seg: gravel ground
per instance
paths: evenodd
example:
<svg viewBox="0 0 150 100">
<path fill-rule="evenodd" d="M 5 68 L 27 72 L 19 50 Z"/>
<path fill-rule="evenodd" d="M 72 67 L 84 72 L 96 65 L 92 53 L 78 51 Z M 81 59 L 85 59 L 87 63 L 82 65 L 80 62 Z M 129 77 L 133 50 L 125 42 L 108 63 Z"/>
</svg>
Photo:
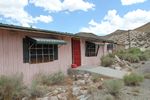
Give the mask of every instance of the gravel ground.
<svg viewBox="0 0 150 100">
<path fill-rule="evenodd" d="M 133 65 L 136 66 L 136 65 L 139 66 L 136 70 L 138 72 L 143 74 L 146 73 L 150 73 L 150 61 L 145 61 L 147 62 L 143 62 L 146 64 L 141 64 L 142 62 L 139 64 L 134 65 L 136 64 Z"/>
<path fill-rule="evenodd" d="M 124 86 L 118 99 L 117 98 L 113 99 L 104 99 L 109 95 L 105 93 L 107 92 L 103 89 L 98 92 L 95 93 L 98 93 L 91 96 L 93 97 L 88 100 L 150 100 L 150 79 L 145 79 L 144 82 L 143 82 L 138 86 Z M 144 75 L 146 73 L 150 73 L 150 61 L 146 61 L 148 62 L 144 62 L 133 64 L 132 65 L 135 70 L 135 72 L 140 73 Z"/>
<path fill-rule="evenodd" d="M 145 79 L 144 82 L 142 82 L 140 86 L 136 87 L 125 87 L 125 89 L 124 93 L 125 93 L 123 97 L 125 98 L 121 100 L 150 100 L 150 79 Z M 146 62 L 143 63 L 145 64 L 142 64 L 143 62 L 137 64 L 133 64 L 134 66 L 138 66 L 135 70 L 135 71 L 144 75 L 146 73 L 150 73 L 150 61 L 146 61 Z M 134 88 L 138 88 L 136 90 L 140 92 L 136 94 L 138 95 L 135 95 L 136 93 L 135 94 L 133 93 L 130 94 L 130 92 L 132 92 L 136 89 Z"/>
</svg>

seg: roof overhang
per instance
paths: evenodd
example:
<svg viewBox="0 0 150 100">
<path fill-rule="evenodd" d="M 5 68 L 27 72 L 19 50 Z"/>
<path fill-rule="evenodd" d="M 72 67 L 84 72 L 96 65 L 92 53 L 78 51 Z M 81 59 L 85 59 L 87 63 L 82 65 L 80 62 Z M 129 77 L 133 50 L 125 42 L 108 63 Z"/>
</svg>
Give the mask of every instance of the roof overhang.
<svg viewBox="0 0 150 100">
<path fill-rule="evenodd" d="M 49 38 L 45 38 L 33 37 L 27 37 L 28 39 L 34 43 L 39 44 L 52 44 L 63 45 L 67 44 L 67 42 L 63 40 L 53 39 Z"/>
</svg>

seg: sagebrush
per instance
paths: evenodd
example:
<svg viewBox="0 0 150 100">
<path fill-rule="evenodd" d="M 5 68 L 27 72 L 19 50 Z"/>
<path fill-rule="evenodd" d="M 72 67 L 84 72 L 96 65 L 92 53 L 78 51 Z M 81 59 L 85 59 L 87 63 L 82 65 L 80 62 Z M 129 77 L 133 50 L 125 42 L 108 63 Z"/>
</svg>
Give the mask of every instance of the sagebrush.
<svg viewBox="0 0 150 100">
<path fill-rule="evenodd" d="M 106 90 L 107 88 L 108 93 L 110 93 L 111 95 L 118 96 L 121 92 L 122 87 L 123 89 L 124 84 L 122 80 L 106 80 L 104 83 Z"/>
<path fill-rule="evenodd" d="M 130 73 L 132 74 L 126 75 L 124 77 L 124 83 L 127 85 L 138 85 L 142 82 L 144 81 L 144 76 L 140 74 L 134 73 Z"/>
<path fill-rule="evenodd" d="M 64 82 L 65 75 L 60 71 L 59 72 L 51 74 L 48 74 L 40 73 L 35 76 L 34 81 L 39 84 L 48 85 L 46 86 L 57 84 L 62 84 L 60 83 Z"/>
<path fill-rule="evenodd" d="M 23 83 L 23 75 L 21 74 L 13 74 L 15 75 L 7 76 L 3 76 L 5 75 L 0 76 L 0 100 L 21 100 L 26 94 L 26 88 L 24 84 Z"/>
<path fill-rule="evenodd" d="M 114 60 L 114 59 L 109 56 L 103 56 L 101 59 L 101 65 L 105 67 L 109 67 L 113 64 Z"/>
</svg>

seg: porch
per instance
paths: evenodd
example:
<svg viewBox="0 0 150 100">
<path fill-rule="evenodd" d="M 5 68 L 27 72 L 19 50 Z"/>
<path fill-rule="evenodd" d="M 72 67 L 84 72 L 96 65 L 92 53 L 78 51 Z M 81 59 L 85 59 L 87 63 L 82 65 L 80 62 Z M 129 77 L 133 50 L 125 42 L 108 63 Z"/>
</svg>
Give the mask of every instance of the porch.
<svg viewBox="0 0 150 100">
<path fill-rule="evenodd" d="M 76 69 L 76 70 L 89 72 L 90 73 L 94 73 L 99 74 L 103 76 L 113 78 L 122 79 L 124 76 L 125 75 L 128 73 L 126 71 L 122 71 L 113 69 L 107 67 L 97 66 L 81 66 Z"/>
</svg>

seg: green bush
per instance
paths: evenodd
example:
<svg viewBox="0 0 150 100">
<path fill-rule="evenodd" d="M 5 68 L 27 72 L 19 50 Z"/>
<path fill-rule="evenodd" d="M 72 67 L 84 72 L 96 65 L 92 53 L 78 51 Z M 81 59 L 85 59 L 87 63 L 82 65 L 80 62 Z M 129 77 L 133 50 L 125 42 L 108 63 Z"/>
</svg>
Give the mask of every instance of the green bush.
<svg viewBox="0 0 150 100">
<path fill-rule="evenodd" d="M 101 91 L 95 91 L 97 92 L 92 92 L 91 96 L 86 100 L 116 100 L 115 97 L 110 94 L 106 94 L 99 92 Z"/>
<path fill-rule="evenodd" d="M 105 94 L 104 100 L 115 100 L 113 96 L 109 94 L 107 94 L 106 96 Z"/>
<path fill-rule="evenodd" d="M 124 55 L 123 59 L 132 63 L 138 63 L 140 60 L 138 55 L 134 54 L 132 54 L 128 53 Z"/>
<path fill-rule="evenodd" d="M 147 50 L 143 52 L 138 48 L 129 48 L 131 49 L 124 50 L 120 50 L 113 53 L 106 55 L 108 56 L 103 56 L 101 59 L 101 63 L 102 61 L 101 65 L 104 66 L 106 66 L 107 67 L 112 65 L 113 64 L 115 55 L 117 55 L 120 59 L 128 61 L 132 63 L 139 63 L 141 61 L 148 61 L 146 60 L 150 59 L 150 50 Z"/>
<path fill-rule="evenodd" d="M 30 95 L 29 97 L 32 99 L 35 98 L 39 97 L 43 97 L 48 91 L 48 87 L 45 85 L 41 85 L 38 83 L 36 83 L 38 82 L 33 80 L 31 86 L 28 91 Z"/>
<path fill-rule="evenodd" d="M 138 48 L 130 48 L 126 51 L 129 53 L 134 54 L 140 54 L 141 52 L 142 51 Z"/>
<path fill-rule="evenodd" d="M 25 85 L 23 83 L 23 76 L 19 74 L 14 74 L 16 75 L 6 76 L 0 76 L 0 97 L 1 97 L 0 99 L 3 100 L 14 100 L 18 99 L 20 100 L 26 95 L 26 91 L 25 91 L 26 89 Z"/>
<path fill-rule="evenodd" d="M 105 67 L 109 67 L 113 64 L 114 60 L 114 59 L 108 56 L 103 56 L 101 59 L 101 65 Z"/>
<path fill-rule="evenodd" d="M 48 75 L 48 79 L 51 85 L 63 83 L 61 82 L 64 82 L 65 76 L 62 72 L 57 72 L 59 73 L 55 73 L 49 76 Z"/>
<path fill-rule="evenodd" d="M 49 85 L 59 84 L 63 82 L 65 77 L 65 75 L 61 72 L 56 72 L 58 73 L 51 74 L 47 75 L 49 74 L 43 74 L 41 73 L 36 75 L 35 79 L 33 80 L 38 84 L 50 86 Z"/>
<path fill-rule="evenodd" d="M 150 50 L 146 50 L 145 52 L 144 50 L 144 55 L 147 55 L 147 58 L 150 59 Z"/>
<path fill-rule="evenodd" d="M 139 83 L 143 82 L 144 78 L 143 75 L 138 74 L 134 73 L 129 74 L 131 75 L 125 75 L 124 78 L 124 83 L 127 85 L 139 85 Z"/>
<path fill-rule="evenodd" d="M 145 53 L 141 53 L 139 56 L 140 61 L 147 61 L 149 57 L 147 56 L 150 56 Z"/>
<path fill-rule="evenodd" d="M 121 90 L 122 89 L 124 85 L 123 81 L 119 80 L 108 80 L 104 82 L 104 84 L 109 94 L 110 93 L 111 95 L 118 96 L 120 94 Z"/>
</svg>

